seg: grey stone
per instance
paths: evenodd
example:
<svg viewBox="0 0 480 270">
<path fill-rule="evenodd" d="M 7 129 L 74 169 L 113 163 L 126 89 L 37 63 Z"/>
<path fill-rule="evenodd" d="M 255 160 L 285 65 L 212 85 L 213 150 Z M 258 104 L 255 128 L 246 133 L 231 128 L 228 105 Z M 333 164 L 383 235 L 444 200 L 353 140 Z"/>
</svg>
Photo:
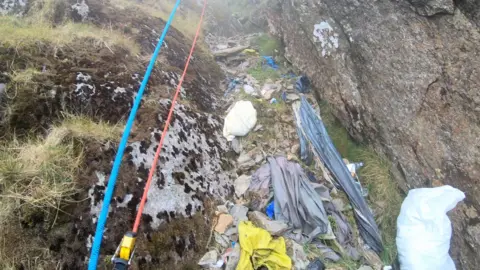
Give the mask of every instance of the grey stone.
<svg viewBox="0 0 480 270">
<path fill-rule="evenodd" d="M 294 144 L 291 148 L 290 152 L 295 155 L 299 154 L 300 146 L 299 144 Z"/>
<path fill-rule="evenodd" d="M 248 217 L 250 221 L 251 221 L 257 226 L 264 229 L 270 233 L 272 235 L 276 236 L 280 236 L 287 231 L 289 227 L 286 223 L 281 221 L 271 220 L 264 214 L 258 211 L 253 211 L 248 214 Z"/>
<path fill-rule="evenodd" d="M 292 102 L 300 99 L 299 95 L 295 94 L 294 94 L 290 93 L 292 94 L 287 94 L 287 96 L 286 97 L 288 102 Z"/>
<path fill-rule="evenodd" d="M 240 205 L 234 205 L 230 210 L 230 215 L 232 215 L 234 219 L 234 223 L 233 221 L 234 226 L 238 226 L 239 222 L 244 221 L 248 221 L 247 215 L 248 209 L 246 206 Z"/>
<path fill-rule="evenodd" d="M 262 163 L 264 161 L 264 157 L 263 154 L 259 153 L 255 155 L 255 163 L 258 164 Z"/>
<path fill-rule="evenodd" d="M 212 250 L 208 252 L 199 260 L 198 265 L 205 267 L 209 267 L 215 265 L 217 261 L 218 256 L 218 252 L 216 250 Z"/>
<path fill-rule="evenodd" d="M 426 16 L 430 16 L 438 14 L 453 14 L 455 8 L 453 0 L 409 0 L 413 8 L 419 15 Z"/>
<path fill-rule="evenodd" d="M 235 190 L 235 194 L 239 197 L 243 195 L 245 193 L 249 186 L 251 181 L 251 176 L 243 175 L 242 175 L 236 179 L 234 183 Z"/>
<path fill-rule="evenodd" d="M 480 133 L 480 113 L 475 110 L 480 104 L 480 76 L 463 74 L 477 74 L 480 61 L 480 3 L 471 0 L 457 1 L 459 6 L 451 15 L 437 14 L 434 19 L 421 16 L 411 9 L 411 3 L 407 1 L 375 1 L 357 0 L 352 8 L 351 0 L 297 0 L 293 5 L 291 1 L 283 1 L 268 10 L 267 15 L 271 32 L 285 42 L 285 58 L 310 79 L 313 90 L 334 108 L 333 112 L 356 141 L 371 143 L 372 147 L 393 162 L 392 174 L 401 189 L 405 192 L 412 188 L 429 186 L 439 168 L 446 179 L 438 179 L 464 191 L 474 207 L 480 210 L 480 189 L 472 188 L 480 177 L 480 160 L 480 148 L 476 147 Z M 480 246 L 470 239 L 463 241 L 452 241 L 452 258 L 465 269 L 476 269 L 480 263 Z M 452 220 L 452 227 L 465 231 L 467 226 L 464 222 L 466 215 L 462 213 Z M 296 14 L 294 20 L 290 14 Z"/>
<path fill-rule="evenodd" d="M 242 153 L 238 159 L 237 160 L 237 165 L 239 169 L 248 169 L 254 166 L 255 164 L 255 162 L 250 155 L 246 153 Z"/>
<path fill-rule="evenodd" d="M 217 207 L 217 211 L 221 213 L 227 214 L 229 213 L 228 208 L 224 205 L 218 205 Z"/>
<path fill-rule="evenodd" d="M 243 146 L 240 141 L 239 141 L 237 137 L 235 137 L 231 142 L 231 146 L 234 152 L 238 154 L 240 154 L 243 149 Z"/>
<path fill-rule="evenodd" d="M 308 266 L 310 262 L 309 261 L 307 256 L 304 251 L 303 246 L 290 239 L 288 239 L 286 243 L 287 247 L 287 255 L 291 258 L 294 269 L 307 269 Z"/>
<path fill-rule="evenodd" d="M 359 268 L 357 269 L 360 270 L 373 270 L 373 268 L 369 266 L 365 265 L 364 265 Z"/>
<path fill-rule="evenodd" d="M 292 91 L 290 90 L 294 90 L 294 86 L 292 85 L 288 85 L 287 88 L 287 90 Z"/>
<path fill-rule="evenodd" d="M 263 130 L 263 125 L 259 124 L 254 128 L 255 133 L 256 132 L 260 130 Z"/>
</svg>

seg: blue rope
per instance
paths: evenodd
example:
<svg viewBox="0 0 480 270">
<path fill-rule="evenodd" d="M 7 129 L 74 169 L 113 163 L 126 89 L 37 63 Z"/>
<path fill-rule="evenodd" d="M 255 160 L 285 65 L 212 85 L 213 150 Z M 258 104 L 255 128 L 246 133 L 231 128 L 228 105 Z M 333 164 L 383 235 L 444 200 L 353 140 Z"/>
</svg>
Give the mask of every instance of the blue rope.
<svg viewBox="0 0 480 270">
<path fill-rule="evenodd" d="M 123 155 L 127 144 L 131 129 L 145 89 L 159 53 L 163 44 L 166 35 L 172 22 L 181 0 L 177 0 L 176 3 L 164 28 L 151 59 L 139 90 L 136 97 L 121 139 L 112 169 L 105 194 L 101 211 L 98 220 L 90 257 L 88 268 L 88 270 L 96 270 L 105 225 L 108 215 L 110 203 L 112 198 Z"/>
</svg>

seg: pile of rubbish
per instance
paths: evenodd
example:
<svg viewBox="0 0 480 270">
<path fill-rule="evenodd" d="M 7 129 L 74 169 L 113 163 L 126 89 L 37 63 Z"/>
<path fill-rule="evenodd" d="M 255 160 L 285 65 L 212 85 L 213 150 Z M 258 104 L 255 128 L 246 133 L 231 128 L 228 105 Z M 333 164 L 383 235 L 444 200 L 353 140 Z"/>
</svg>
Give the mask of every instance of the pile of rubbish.
<svg viewBox="0 0 480 270">
<path fill-rule="evenodd" d="M 355 261 L 361 270 L 394 269 L 383 263 L 379 256 L 384 249 L 381 234 L 372 211 L 367 203 L 368 190 L 362 187 L 357 170 L 365 165 L 361 162 L 351 162 L 342 158 L 330 139 L 319 112 L 307 100 L 312 100 L 310 80 L 305 76 L 296 76 L 291 73 L 282 75 L 282 79 L 275 81 L 269 79 L 261 86 L 253 77 L 242 72 L 249 65 L 247 60 L 235 64 L 235 68 L 224 67 L 230 77 L 225 94 L 226 103 L 234 102 L 227 110 L 224 124 L 223 135 L 229 141 L 233 151 L 238 154 L 237 167 L 241 173 L 234 183 L 235 194 L 233 199 L 217 206 L 215 222 L 208 245 L 209 251 L 201 259 L 198 264 L 206 269 L 310 269 L 343 269 L 327 267 L 342 260 Z M 452 228 L 446 213 L 466 197 L 462 192 L 449 186 L 434 188 L 412 189 L 403 204 L 397 223 L 397 245 L 401 269 L 456 269 L 448 253 Z M 289 154 L 244 152 L 238 138 L 268 128 L 258 124 L 257 109 L 251 101 L 231 98 L 241 92 L 263 102 L 291 104 L 293 115 L 291 122 L 293 136 L 297 135 L 298 144 L 291 147 Z M 237 54 L 258 56 L 257 52 L 243 44 L 216 51 L 216 57 L 231 57 L 238 61 Z M 263 68 L 280 69 L 271 56 L 261 56 Z M 280 129 L 273 133 L 282 133 Z"/>
</svg>

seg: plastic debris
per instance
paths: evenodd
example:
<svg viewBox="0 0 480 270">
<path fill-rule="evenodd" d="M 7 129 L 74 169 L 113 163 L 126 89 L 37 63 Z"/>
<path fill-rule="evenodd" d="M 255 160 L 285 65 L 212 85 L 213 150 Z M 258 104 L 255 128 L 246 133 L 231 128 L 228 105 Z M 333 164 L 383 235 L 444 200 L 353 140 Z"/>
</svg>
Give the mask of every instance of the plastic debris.
<svg viewBox="0 0 480 270">
<path fill-rule="evenodd" d="M 252 179 L 249 188 L 248 188 L 246 196 L 251 199 L 250 204 L 253 209 L 260 210 L 265 208 L 273 196 L 270 192 L 270 185 L 271 181 L 270 172 L 270 168 L 268 164 L 264 164 L 252 175 Z"/>
<path fill-rule="evenodd" d="M 355 163 L 349 163 L 349 161 L 345 159 L 344 160 L 344 161 L 353 178 L 356 180 L 357 189 L 361 192 L 363 197 L 367 197 L 368 195 L 368 190 L 363 188 L 360 182 L 359 178 L 357 174 L 357 170 L 365 165 L 364 164 L 363 162 Z"/>
<path fill-rule="evenodd" d="M 215 227 L 215 231 L 219 233 L 224 233 L 232 224 L 234 220 L 232 216 L 233 215 L 225 214 L 220 214 L 218 218 L 217 224 Z"/>
<path fill-rule="evenodd" d="M 278 102 L 276 98 L 272 98 L 270 101 L 270 104 L 278 104 Z"/>
<path fill-rule="evenodd" d="M 198 264 L 199 265 L 203 267 L 216 267 L 218 260 L 218 254 L 216 250 L 212 250 L 208 252 L 200 259 L 200 260 Z"/>
<path fill-rule="evenodd" d="M 268 268 L 266 269 L 284 270 L 288 270 L 292 269 L 292 262 L 286 253 L 286 247 L 284 238 L 280 237 L 273 239 L 269 233 L 265 230 L 254 226 L 251 222 L 246 221 L 239 224 L 239 232 L 241 251 L 240 259 L 236 269 L 249 270 L 259 269 L 262 265 Z"/>
<path fill-rule="evenodd" d="M 274 201 L 270 202 L 266 208 L 266 212 L 267 216 L 271 219 L 274 219 Z"/>
<path fill-rule="evenodd" d="M 250 130 L 254 127 L 257 121 L 257 113 L 255 109 L 250 101 L 238 101 L 228 113 L 225 120 L 223 131 L 223 135 L 228 141 L 232 141 L 236 136 L 244 136 L 248 134 Z"/>
<path fill-rule="evenodd" d="M 302 246 L 294 241 L 290 240 L 287 240 L 287 253 L 290 257 L 292 260 L 292 264 L 293 262 L 294 269 L 306 269 L 310 263 L 304 250 Z"/>
<path fill-rule="evenodd" d="M 272 56 L 262 56 L 265 60 L 267 65 L 275 70 L 279 69 L 278 68 L 278 66 L 275 62 Z"/>
<path fill-rule="evenodd" d="M 246 49 L 241 52 L 244 54 L 254 56 L 258 56 L 259 54 L 256 50 L 252 49 Z"/>
<path fill-rule="evenodd" d="M 305 76 L 300 76 L 297 80 L 295 86 L 298 92 L 302 93 L 306 93 L 310 92 L 310 83 L 311 85 L 309 78 Z"/>
<path fill-rule="evenodd" d="M 284 102 L 288 101 L 287 100 L 287 95 L 285 91 L 283 93 L 282 91 L 281 97 Z"/>
<path fill-rule="evenodd" d="M 362 194 L 358 189 L 352 176 L 332 142 L 321 119 L 312 107 L 307 101 L 302 95 L 300 102 L 294 102 L 293 108 L 301 144 L 301 150 L 307 150 L 311 144 L 315 154 L 321 161 L 335 178 L 347 195 L 355 211 L 354 212 L 361 236 L 365 241 L 365 243 L 378 253 L 382 253 L 383 247 L 382 240 L 379 230 L 372 213 Z"/>
<path fill-rule="evenodd" d="M 275 219 L 291 224 L 294 229 L 302 229 L 302 233 L 312 238 L 320 234 L 329 234 L 331 230 L 329 221 L 321 199 L 312 186 L 300 165 L 293 162 L 289 162 L 285 157 L 267 158 L 270 171 L 274 193 L 274 201 Z"/>
<path fill-rule="evenodd" d="M 446 213 L 454 208 L 457 204 L 465 198 L 465 194 L 461 191 L 450 186 L 444 186 L 433 188 L 422 188 L 410 190 L 401 207 L 401 211 L 397 220 L 397 234 L 396 241 L 401 269 L 422 270 L 433 270 L 435 269 L 450 270 L 455 270 L 455 264 L 449 255 L 450 241 L 452 233 L 451 223 Z"/>
<path fill-rule="evenodd" d="M 223 257 L 226 262 L 226 266 L 225 270 L 235 270 L 237 266 L 240 259 L 241 248 L 239 243 L 234 243 L 236 244 L 232 244 L 233 248 L 229 249 L 228 250 Z"/>
</svg>

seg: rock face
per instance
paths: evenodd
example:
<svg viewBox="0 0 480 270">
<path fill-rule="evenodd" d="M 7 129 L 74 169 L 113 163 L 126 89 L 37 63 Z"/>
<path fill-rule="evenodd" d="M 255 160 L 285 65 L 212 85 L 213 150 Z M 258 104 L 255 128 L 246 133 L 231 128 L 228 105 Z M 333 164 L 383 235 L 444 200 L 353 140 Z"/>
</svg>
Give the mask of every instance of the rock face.
<svg viewBox="0 0 480 270">
<path fill-rule="evenodd" d="M 454 10 L 451 1 L 378 1 L 356 0 L 310 0 L 286 1 L 270 1 L 268 16 L 270 31 L 282 39 L 286 48 L 286 59 L 310 77 L 319 97 L 328 101 L 336 108 L 336 114 L 356 140 L 369 142 L 391 159 L 394 165 L 394 174 L 403 189 L 431 186 L 433 181 L 452 185 L 467 193 L 467 200 L 478 212 L 480 208 L 480 88 L 479 69 L 480 35 L 478 31 L 474 1 L 458 1 L 459 8 Z M 452 252 L 459 269 L 475 269 L 474 265 L 480 263 L 478 243 L 472 240 L 476 237 L 463 238 L 464 234 L 471 235 L 474 230 L 465 213 L 456 213 L 453 223 L 455 230 Z M 427 18 L 420 15 L 436 15 Z"/>
</svg>

